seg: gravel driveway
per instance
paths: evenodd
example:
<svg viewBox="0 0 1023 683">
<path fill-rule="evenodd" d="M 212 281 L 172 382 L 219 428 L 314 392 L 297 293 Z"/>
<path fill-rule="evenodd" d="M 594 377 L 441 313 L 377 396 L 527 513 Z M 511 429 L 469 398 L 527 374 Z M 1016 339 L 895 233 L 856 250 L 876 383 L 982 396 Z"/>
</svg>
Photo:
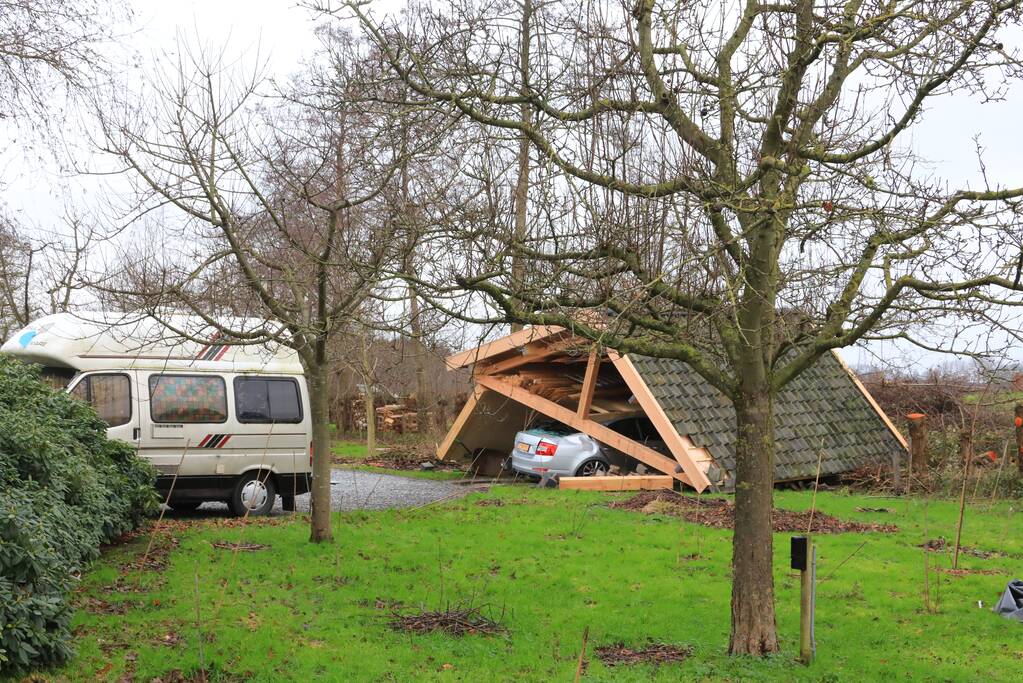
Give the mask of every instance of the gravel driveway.
<svg viewBox="0 0 1023 683">
<path fill-rule="evenodd" d="M 331 508 L 335 511 L 346 511 L 360 509 L 380 509 L 412 507 L 428 503 L 456 494 L 470 492 L 470 487 L 445 481 L 409 477 L 348 469 L 332 469 L 331 484 Z M 296 510 L 304 512 L 309 510 L 310 495 L 296 496 Z M 279 499 L 275 510 L 281 509 Z"/>
<path fill-rule="evenodd" d="M 357 470 L 334 468 L 331 473 L 331 507 L 333 511 L 347 511 L 359 509 L 380 509 L 414 507 L 455 495 L 463 495 L 477 489 L 471 486 L 455 484 L 447 481 L 408 477 Z M 226 512 L 226 504 L 209 502 L 202 505 L 198 511 L 221 514 Z M 310 494 L 296 496 L 296 511 L 308 512 L 310 504 Z M 278 498 L 272 514 L 284 514 L 281 508 L 281 502 Z"/>
</svg>

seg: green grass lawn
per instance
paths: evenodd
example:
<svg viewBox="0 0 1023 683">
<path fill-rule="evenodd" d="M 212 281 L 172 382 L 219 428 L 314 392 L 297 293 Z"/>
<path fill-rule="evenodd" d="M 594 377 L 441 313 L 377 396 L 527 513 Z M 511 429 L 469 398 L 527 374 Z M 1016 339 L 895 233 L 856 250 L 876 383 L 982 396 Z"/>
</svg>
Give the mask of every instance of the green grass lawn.
<svg viewBox="0 0 1023 683">
<path fill-rule="evenodd" d="M 110 549 L 83 578 L 75 622 L 77 658 L 60 670 L 44 673 L 53 680 L 115 680 L 129 672 L 141 680 L 199 667 L 201 649 L 215 680 L 317 680 L 572 681 L 585 627 L 591 633 L 586 681 L 769 680 L 853 681 L 907 679 L 920 681 L 1019 680 L 1023 661 L 1023 625 L 1001 619 L 989 610 L 1009 579 L 1023 574 L 1023 540 L 1015 533 L 1020 505 L 998 504 L 989 511 L 967 510 L 964 540 L 970 547 L 1007 553 L 987 559 L 964 555 L 960 566 L 996 572 L 929 579 L 939 604 L 935 613 L 923 612 L 924 539 L 955 536 L 956 504 L 820 493 L 817 508 L 841 518 L 898 524 L 900 533 L 818 536 L 817 660 L 810 668 L 797 665 L 799 576 L 788 569 L 788 534 L 775 535 L 775 574 L 782 655 L 762 660 L 728 657 L 730 531 L 703 528 L 674 518 L 606 508 L 614 494 L 544 490 L 520 486 L 497 486 L 487 493 L 417 510 L 342 514 L 336 518 L 336 544 L 310 545 L 304 519 L 241 524 L 233 520 L 175 523 L 179 543 L 163 571 L 123 569 L 145 549 L 146 537 Z M 407 635 L 388 628 L 391 612 L 430 609 L 469 602 L 481 606 L 508 630 L 505 636 Z M 619 641 L 641 647 L 648 639 L 691 646 L 694 654 L 682 664 L 607 668 L 591 656 L 594 647 Z M 778 492 L 778 507 L 808 509 L 811 493 Z M 232 552 L 211 545 L 222 540 L 270 546 L 255 552 Z M 930 553 L 931 566 L 949 567 L 949 554 Z M 856 513 L 859 506 L 891 508 L 889 513 Z"/>
</svg>

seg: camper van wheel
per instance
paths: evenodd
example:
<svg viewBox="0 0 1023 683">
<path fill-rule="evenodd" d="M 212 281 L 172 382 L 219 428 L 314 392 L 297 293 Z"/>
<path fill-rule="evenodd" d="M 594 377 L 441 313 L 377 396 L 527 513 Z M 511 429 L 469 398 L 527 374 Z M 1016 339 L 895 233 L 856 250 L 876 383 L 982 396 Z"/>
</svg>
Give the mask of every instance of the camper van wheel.
<svg viewBox="0 0 1023 683">
<path fill-rule="evenodd" d="M 203 501 L 193 500 L 174 500 L 167 503 L 168 507 L 177 512 L 192 512 L 202 505 Z"/>
<path fill-rule="evenodd" d="M 252 471 L 240 476 L 233 492 L 229 505 L 233 513 L 238 516 L 243 516 L 247 513 L 250 516 L 267 515 L 273 507 L 276 494 L 273 477 L 267 472 Z"/>
</svg>

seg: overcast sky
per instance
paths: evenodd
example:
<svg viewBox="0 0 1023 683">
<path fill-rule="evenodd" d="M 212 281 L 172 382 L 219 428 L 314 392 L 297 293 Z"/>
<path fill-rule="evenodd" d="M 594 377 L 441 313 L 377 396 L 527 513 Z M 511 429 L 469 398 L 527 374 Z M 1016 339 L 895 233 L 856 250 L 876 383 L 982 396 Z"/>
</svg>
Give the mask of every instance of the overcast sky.
<svg viewBox="0 0 1023 683">
<path fill-rule="evenodd" d="M 173 2 L 129 0 L 135 16 L 131 25 L 122 28 L 128 49 L 110 47 L 110 52 L 129 74 L 142 69 L 130 65 L 135 55 L 144 65 L 173 52 L 178 38 L 217 45 L 226 43 L 231 54 L 250 60 L 265 59 L 270 76 L 285 78 L 299 69 L 301 62 L 317 48 L 313 15 L 290 0 L 177 0 Z M 1023 109 L 1023 89 L 1018 85 L 1010 89 L 1004 101 L 983 103 L 964 96 L 947 98 L 931 108 L 912 132 L 911 143 L 920 156 L 931 161 L 933 172 L 957 186 L 982 185 L 975 149 L 977 143 L 983 148 L 988 177 L 1003 186 L 1023 186 L 1023 136 L 1020 132 L 1020 113 Z M 42 232 L 57 224 L 69 197 L 77 204 L 89 205 L 99 193 L 110 188 L 98 179 L 73 176 L 50 157 L 27 154 L 18 144 L 8 145 L 5 153 L 0 155 L 0 179 L 5 203 L 27 223 Z M 942 362 L 941 358 L 915 352 L 905 356 L 905 364 Z M 857 350 L 844 353 L 855 365 L 865 363 L 868 357 Z M 898 353 L 890 344 L 872 349 L 890 357 Z M 379 8 L 398 6 L 397 0 L 374 4 Z M 1020 42 L 1009 36 L 1001 37 L 1007 45 Z M 79 155 L 87 155 L 86 144 L 80 143 Z"/>
</svg>

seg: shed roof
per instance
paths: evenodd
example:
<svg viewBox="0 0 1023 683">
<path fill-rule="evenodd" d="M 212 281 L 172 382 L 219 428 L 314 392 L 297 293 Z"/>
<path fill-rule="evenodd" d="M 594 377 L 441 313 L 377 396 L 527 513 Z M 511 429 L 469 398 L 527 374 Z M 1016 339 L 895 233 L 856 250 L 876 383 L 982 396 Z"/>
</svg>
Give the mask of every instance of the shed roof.
<svg viewBox="0 0 1023 683">
<path fill-rule="evenodd" d="M 819 458 L 822 476 L 846 472 L 869 464 L 888 463 L 905 452 L 904 445 L 836 356 L 826 353 L 816 364 L 799 375 L 778 396 L 774 407 L 776 448 L 775 479 L 780 481 L 815 478 Z M 713 456 L 718 465 L 734 477 L 736 428 L 734 409 L 729 400 L 685 363 L 680 361 L 630 355 L 633 364 L 679 434 L 687 434 L 695 445 L 706 448 Z"/>
</svg>

